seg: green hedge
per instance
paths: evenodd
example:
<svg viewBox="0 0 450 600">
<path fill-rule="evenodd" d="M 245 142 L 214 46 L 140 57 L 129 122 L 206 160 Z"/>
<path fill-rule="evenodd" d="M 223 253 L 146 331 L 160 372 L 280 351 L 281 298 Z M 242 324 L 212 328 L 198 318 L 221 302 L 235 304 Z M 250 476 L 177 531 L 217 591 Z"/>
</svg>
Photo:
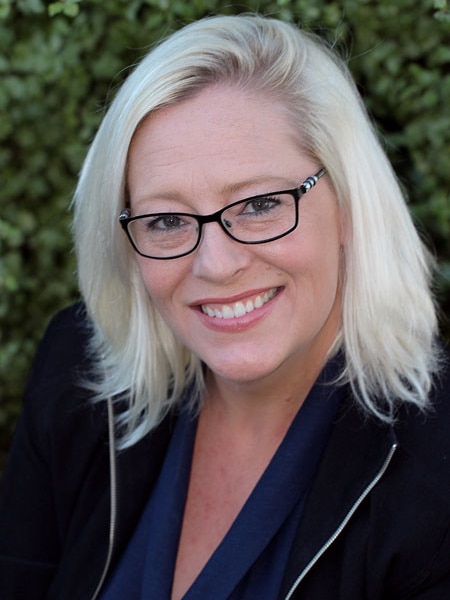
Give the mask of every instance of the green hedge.
<svg viewBox="0 0 450 600">
<path fill-rule="evenodd" d="M 0 395 L 0 453 L 5 453 L 15 419 L 19 413 L 24 383 L 36 345 L 52 313 L 78 297 L 70 231 L 70 199 L 82 161 L 111 96 L 126 74 L 128 65 L 135 63 L 155 40 L 190 21 L 209 14 L 256 11 L 300 23 L 332 40 L 346 57 L 384 139 L 389 155 L 409 194 L 413 211 L 440 259 L 440 275 L 435 283 L 445 313 L 450 313 L 450 156 L 450 74 L 450 16 L 446 0 L 302 0 L 244 1 L 234 5 L 211 0 L 73 0 L 45 3 L 38 0 L 0 0 L 0 142 L 1 202 L 0 223 Z M 449 336 L 448 324 L 443 323 L 444 336 Z"/>
</svg>

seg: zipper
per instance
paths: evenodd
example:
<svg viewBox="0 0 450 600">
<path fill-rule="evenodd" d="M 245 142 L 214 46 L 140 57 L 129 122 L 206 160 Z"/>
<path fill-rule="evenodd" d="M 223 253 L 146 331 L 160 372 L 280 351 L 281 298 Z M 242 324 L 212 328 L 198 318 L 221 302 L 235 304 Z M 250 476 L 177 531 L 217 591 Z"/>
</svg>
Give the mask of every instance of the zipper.
<svg viewBox="0 0 450 600">
<path fill-rule="evenodd" d="M 385 460 L 378 473 L 361 494 L 352 506 L 337 529 L 327 541 L 314 556 L 298 576 L 294 582 L 284 600 L 291 600 L 297 588 L 306 575 L 340 535 L 348 523 L 355 512 L 367 496 L 377 484 L 383 476 L 388 467 L 397 448 L 398 444 L 394 443 L 391 447 L 389 452 Z"/>
<path fill-rule="evenodd" d="M 117 475 L 115 445 L 115 434 L 114 415 L 111 396 L 107 400 L 108 426 L 109 460 L 110 496 L 109 540 L 108 545 L 108 550 L 103 570 L 96 588 L 90 600 L 96 600 L 99 596 L 109 570 L 111 563 L 113 550 L 115 542 L 116 532 L 117 500 Z"/>
</svg>

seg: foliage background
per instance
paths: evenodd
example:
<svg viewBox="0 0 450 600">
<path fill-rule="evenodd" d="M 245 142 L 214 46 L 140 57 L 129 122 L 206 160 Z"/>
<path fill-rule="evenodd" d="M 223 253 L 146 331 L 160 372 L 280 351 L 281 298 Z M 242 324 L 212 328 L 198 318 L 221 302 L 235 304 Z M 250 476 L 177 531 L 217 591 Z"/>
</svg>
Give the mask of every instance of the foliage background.
<svg viewBox="0 0 450 600">
<path fill-rule="evenodd" d="M 408 191 L 413 212 L 441 262 L 436 288 L 445 315 L 450 313 L 450 68 L 450 16 L 447 0 L 248 0 L 233 4 L 212 0 L 73 0 L 45 3 L 40 0 L 0 0 L 0 170 L 1 176 L 0 257 L 0 469 L 19 410 L 25 379 L 38 341 L 52 313 L 78 297 L 70 231 L 70 199 L 84 155 L 113 93 L 127 73 L 127 66 L 135 63 L 155 40 L 186 23 L 209 14 L 255 11 L 293 21 L 328 37 L 346 57 L 378 127 L 395 168 Z M 443 333 L 449 338 L 450 327 L 443 316 Z"/>
</svg>

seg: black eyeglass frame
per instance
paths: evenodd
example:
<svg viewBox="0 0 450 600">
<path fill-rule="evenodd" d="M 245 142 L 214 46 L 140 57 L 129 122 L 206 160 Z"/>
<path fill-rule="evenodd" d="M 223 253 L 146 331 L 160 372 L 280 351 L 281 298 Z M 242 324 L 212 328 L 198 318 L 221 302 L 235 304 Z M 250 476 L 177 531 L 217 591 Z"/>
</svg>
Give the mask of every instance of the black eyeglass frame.
<svg viewBox="0 0 450 600">
<path fill-rule="evenodd" d="M 201 241 L 203 224 L 217 222 L 228 236 L 237 242 L 248 245 L 262 244 L 274 241 L 283 237 L 295 230 L 298 225 L 299 220 L 298 215 L 298 206 L 300 198 L 316 185 L 319 180 L 326 172 L 326 168 L 322 167 L 318 172 L 313 175 L 308 177 L 296 188 L 261 194 L 236 201 L 209 215 L 203 215 L 179 212 L 146 213 L 141 215 L 131 216 L 131 211 L 129 207 L 124 208 L 119 215 L 119 223 L 126 234 L 134 250 L 143 257 L 158 260 L 170 260 L 183 257 L 190 254 L 196 250 Z M 282 233 L 267 239 L 252 241 L 246 241 L 235 237 L 222 220 L 223 213 L 238 204 L 281 194 L 289 194 L 293 196 L 295 201 L 295 221 L 291 228 Z M 129 224 L 137 220 L 152 217 L 169 217 L 173 215 L 192 218 L 196 220 L 198 224 L 198 239 L 194 246 L 189 250 L 173 256 L 151 256 L 140 251 L 135 242 L 128 228 Z"/>
</svg>

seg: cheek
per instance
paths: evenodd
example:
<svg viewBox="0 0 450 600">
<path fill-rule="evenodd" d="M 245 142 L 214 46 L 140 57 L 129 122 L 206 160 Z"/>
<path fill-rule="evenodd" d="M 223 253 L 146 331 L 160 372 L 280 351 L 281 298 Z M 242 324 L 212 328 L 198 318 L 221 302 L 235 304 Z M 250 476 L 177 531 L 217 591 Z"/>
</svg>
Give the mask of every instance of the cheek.
<svg viewBox="0 0 450 600">
<path fill-rule="evenodd" d="M 326 223 L 322 225 L 305 224 L 303 230 L 299 230 L 291 239 L 287 240 L 288 244 L 283 248 L 281 243 L 278 252 L 278 264 L 283 265 L 286 270 L 291 270 L 292 273 L 302 274 L 312 279 L 332 283 L 338 275 L 340 268 L 341 241 L 338 228 L 331 224 Z"/>
<path fill-rule="evenodd" d="M 189 256 L 174 260 L 160 261 L 142 258 L 137 260 L 141 278 L 152 303 L 169 327 L 175 332 L 183 330 L 186 319 L 186 297 L 187 299 L 186 287 L 192 262 Z"/>
<path fill-rule="evenodd" d="M 138 266 L 142 280 L 149 296 L 159 310 L 166 304 L 168 300 L 173 294 L 178 285 L 179 276 L 178 275 L 178 269 L 174 268 L 169 268 L 173 265 L 167 265 L 165 261 L 158 261 L 142 258 L 138 258 Z"/>
<path fill-rule="evenodd" d="M 330 284 L 337 277 L 340 269 L 340 258 L 342 250 L 342 238 L 341 225 L 339 220 L 337 211 L 332 204 L 329 211 L 321 214 L 316 215 L 309 232 L 305 223 L 305 235 L 304 240 L 305 246 L 305 250 L 311 261 L 311 268 L 315 269 L 319 277 L 330 278 Z"/>
<path fill-rule="evenodd" d="M 297 238 L 290 243 L 284 263 L 285 269 L 290 271 L 294 281 L 294 286 L 297 302 L 311 315 L 326 315 L 331 310 L 339 294 L 342 269 L 342 250 L 339 230 L 334 223 L 324 223 L 324 227 L 316 226 L 299 231 Z"/>
<path fill-rule="evenodd" d="M 317 301 L 329 302 L 333 302 L 334 298 L 340 287 L 341 271 L 341 256 L 342 254 L 341 247 L 337 239 L 325 241 L 316 248 L 315 259 L 311 266 L 312 271 L 315 282 Z"/>
</svg>

